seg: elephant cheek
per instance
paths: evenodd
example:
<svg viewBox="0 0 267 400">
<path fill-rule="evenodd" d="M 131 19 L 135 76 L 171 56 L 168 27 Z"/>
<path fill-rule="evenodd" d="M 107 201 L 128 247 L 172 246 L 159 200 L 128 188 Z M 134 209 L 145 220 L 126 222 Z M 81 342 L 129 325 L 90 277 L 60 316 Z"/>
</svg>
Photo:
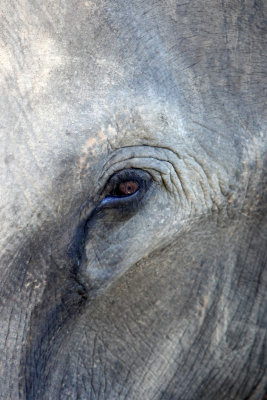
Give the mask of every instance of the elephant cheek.
<svg viewBox="0 0 267 400">
<path fill-rule="evenodd" d="M 103 241 L 97 245 L 95 241 L 90 240 L 86 244 L 84 253 L 80 265 L 80 278 L 89 291 L 106 287 L 123 274 L 132 266 L 138 262 L 144 255 L 145 249 L 138 248 L 138 242 L 130 241 L 122 246 L 118 244 L 107 243 L 103 245 Z"/>
<path fill-rule="evenodd" d="M 80 271 L 79 271 L 81 280 L 90 291 L 105 286 L 110 282 L 123 270 L 124 266 L 124 260 L 123 253 L 117 251 L 116 247 L 111 245 L 104 250 L 94 242 L 90 239 L 85 246 L 84 251 L 80 265 Z"/>
</svg>

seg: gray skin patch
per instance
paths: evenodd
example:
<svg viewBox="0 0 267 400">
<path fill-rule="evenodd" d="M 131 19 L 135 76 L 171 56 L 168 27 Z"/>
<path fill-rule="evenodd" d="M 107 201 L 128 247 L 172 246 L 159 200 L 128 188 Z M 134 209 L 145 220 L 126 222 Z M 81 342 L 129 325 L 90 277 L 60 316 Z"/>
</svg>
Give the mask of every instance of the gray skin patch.
<svg viewBox="0 0 267 400">
<path fill-rule="evenodd" d="M 265 138 L 263 84 L 264 20 L 265 2 L 233 2 L 229 5 L 217 0 L 193 0 L 188 3 L 165 1 L 31 1 L 2 3 L 3 31 L 1 46 L 1 106 L 0 209 L 1 226 L 0 245 L 0 371 L 0 392 L 3 399 L 52 400 L 56 399 L 161 400 L 173 399 L 263 400 L 266 384 L 266 229 L 264 194 Z M 125 171 L 145 189 L 132 198 L 113 200 L 109 185 L 112 179 L 120 181 Z M 152 184 L 142 186 L 148 176 Z"/>
</svg>

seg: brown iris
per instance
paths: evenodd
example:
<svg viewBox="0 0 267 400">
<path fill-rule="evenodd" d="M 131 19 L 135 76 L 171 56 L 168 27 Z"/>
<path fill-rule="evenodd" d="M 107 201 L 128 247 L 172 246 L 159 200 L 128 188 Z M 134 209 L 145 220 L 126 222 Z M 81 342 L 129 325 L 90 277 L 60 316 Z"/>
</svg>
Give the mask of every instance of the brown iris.
<svg viewBox="0 0 267 400">
<path fill-rule="evenodd" d="M 134 194 L 139 188 L 139 184 L 135 181 L 127 181 L 119 184 L 118 189 L 119 195 L 125 196 Z"/>
</svg>

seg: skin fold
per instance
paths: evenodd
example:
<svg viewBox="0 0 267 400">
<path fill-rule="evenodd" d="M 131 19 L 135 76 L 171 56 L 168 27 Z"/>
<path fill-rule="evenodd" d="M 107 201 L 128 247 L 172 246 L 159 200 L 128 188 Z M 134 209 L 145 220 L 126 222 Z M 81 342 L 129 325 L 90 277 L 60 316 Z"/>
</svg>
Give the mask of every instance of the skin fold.
<svg viewBox="0 0 267 400">
<path fill-rule="evenodd" d="M 15 400 L 84 400 L 262 400 L 266 390 L 266 209 L 265 182 L 266 152 L 264 88 L 264 16 L 267 7 L 265 1 L 163 0 L 17 1 L 2 0 L 0 5 L 1 25 L 0 60 L 1 109 L 0 126 L 0 191 L 0 398 Z M 133 182 L 138 190 L 130 196 L 119 196 L 118 188 L 121 183 Z"/>
</svg>

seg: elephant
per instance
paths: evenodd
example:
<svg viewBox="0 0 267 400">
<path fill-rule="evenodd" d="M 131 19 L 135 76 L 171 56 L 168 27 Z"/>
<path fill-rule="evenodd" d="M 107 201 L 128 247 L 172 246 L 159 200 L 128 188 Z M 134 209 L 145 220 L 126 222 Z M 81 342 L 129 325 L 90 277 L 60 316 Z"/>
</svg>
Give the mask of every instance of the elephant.
<svg viewBox="0 0 267 400">
<path fill-rule="evenodd" d="M 266 206 L 265 175 L 266 157 L 264 76 L 264 20 L 267 4 L 264 0 L 17 0 L 1 0 L 1 121 L 1 155 L 0 372 L 0 399 L 51 400 L 261 400 L 265 397 L 267 380 L 266 371 Z"/>
</svg>

